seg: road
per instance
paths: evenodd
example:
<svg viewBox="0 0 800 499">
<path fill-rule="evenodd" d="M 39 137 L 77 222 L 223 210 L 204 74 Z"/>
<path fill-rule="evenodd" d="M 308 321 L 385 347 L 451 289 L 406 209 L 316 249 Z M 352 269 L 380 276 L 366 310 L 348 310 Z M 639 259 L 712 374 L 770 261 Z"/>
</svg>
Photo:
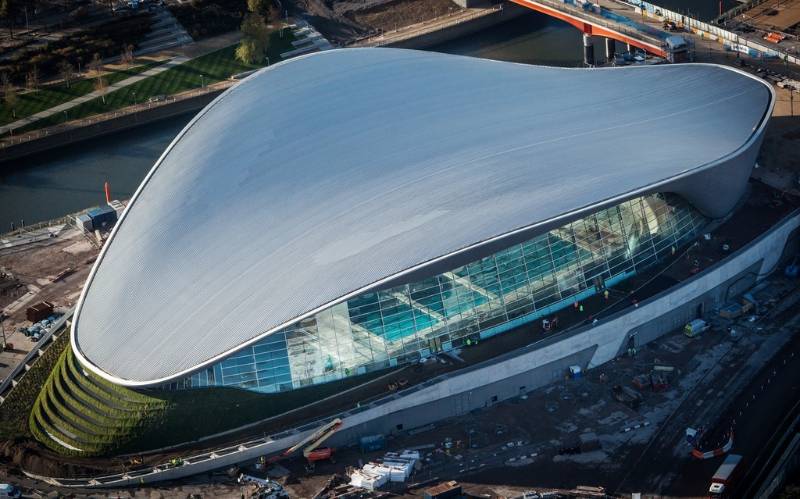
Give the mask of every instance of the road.
<svg viewBox="0 0 800 499">
<path fill-rule="evenodd" d="M 749 466 L 793 402 L 798 399 L 800 382 L 800 335 L 794 334 L 800 321 L 800 309 L 790 309 L 792 315 L 786 323 L 777 319 L 775 327 L 763 330 L 771 335 L 743 367 L 732 358 L 725 358 L 709 377 L 709 383 L 700 383 L 641 454 L 633 467 L 617 489 L 618 492 L 651 491 L 678 496 L 701 496 L 707 493 L 707 486 L 713 473 L 722 461 L 722 457 L 702 461 L 689 457 L 690 448 L 685 441 L 685 428 L 711 424 L 708 432 L 725 430 L 732 425 L 735 433 L 734 446 L 731 452 L 744 455 L 744 467 Z"/>
</svg>

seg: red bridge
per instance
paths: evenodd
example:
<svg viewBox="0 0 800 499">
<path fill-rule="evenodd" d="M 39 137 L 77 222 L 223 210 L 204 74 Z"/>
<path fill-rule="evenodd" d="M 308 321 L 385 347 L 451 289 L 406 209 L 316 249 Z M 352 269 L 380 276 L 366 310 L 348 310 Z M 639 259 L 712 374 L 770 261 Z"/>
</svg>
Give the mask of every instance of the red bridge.
<svg viewBox="0 0 800 499">
<path fill-rule="evenodd" d="M 615 15 L 607 9 L 598 10 L 595 6 L 587 10 L 574 5 L 555 0 L 511 0 L 512 2 L 566 22 L 580 30 L 584 33 L 584 44 L 586 48 L 591 40 L 590 36 L 600 36 L 627 44 L 657 56 L 666 58 L 668 54 L 664 40 L 655 34 L 656 29 L 641 25 L 641 29 L 636 29 L 636 23 L 625 24 L 626 17 L 619 15 Z M 652 31 L 648 34 L 646 30 Z"/>
</svg>

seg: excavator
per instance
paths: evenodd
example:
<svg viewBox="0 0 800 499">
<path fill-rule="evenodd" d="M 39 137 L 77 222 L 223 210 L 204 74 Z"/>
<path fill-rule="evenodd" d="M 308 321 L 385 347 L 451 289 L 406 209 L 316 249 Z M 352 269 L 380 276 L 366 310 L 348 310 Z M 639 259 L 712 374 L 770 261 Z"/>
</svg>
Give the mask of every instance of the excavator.
<svg viewBox="0 0 800 499">
<path fill-rule="evenodd" d="M 285 450 L 281 453 L 266 459 L 265 463 L 270 464 L 275 463 L 292 455 L 301 448 L 303 448 L 303 455 L 308 462 L 308 468 L 313 469 L 315 461 L 330 459 L 334 451 L 332 447 L 326 447 L 320 448 L 320 445 L 340 429 L 343 423 L 340 418 L 336 418 L 321 427 L 316 431 L 293 446 Z"/>
</svg>

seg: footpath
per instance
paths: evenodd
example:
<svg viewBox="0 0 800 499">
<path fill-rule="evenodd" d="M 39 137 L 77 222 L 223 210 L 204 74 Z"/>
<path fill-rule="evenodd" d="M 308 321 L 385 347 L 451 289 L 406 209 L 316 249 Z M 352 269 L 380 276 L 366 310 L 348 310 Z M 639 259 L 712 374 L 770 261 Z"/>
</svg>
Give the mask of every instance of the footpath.
<svg viewBox="0 0 800 499">
<path fill-rule="evenodd" d="M 238 31 L 211 38 L 159 54 L 153 54 L 154 58 L 166 57 L 163 63 L 153 68 L 109 86 L 101 90 L 95 90 L 71 100 L 8 124 L 0 126 L 0 135 L 4 134 L 46 118 L 65 112 L 84 103 L 125 87 L 132 85 L 144 79 L 157 75 L 174 67 L 235 43 L 242 37 Z"/>
</svg>

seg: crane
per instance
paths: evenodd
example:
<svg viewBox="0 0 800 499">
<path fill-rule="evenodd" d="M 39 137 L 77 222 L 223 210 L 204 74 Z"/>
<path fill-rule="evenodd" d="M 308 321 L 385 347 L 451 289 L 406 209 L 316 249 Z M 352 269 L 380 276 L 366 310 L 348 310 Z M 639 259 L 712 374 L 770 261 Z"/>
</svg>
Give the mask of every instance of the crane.
<svg viewBox="0 0 800 499">
<path fill-rule="evenodd" d="M 268 459 L 267 462 L 271 464 L 283 459 L 287 458 L 303 447 L 303 455 L 310 463 L 321 460 L 329 459 L 333 453 L 333 449 L 329 447 L 323 448 L 318 448 L 322 443 L 339 430 L 343 423 L 341 419 L 336 418 L 321 427 L 316 431 L 293 446 L 285 450 L 281 453 Z"/>
</svg>

